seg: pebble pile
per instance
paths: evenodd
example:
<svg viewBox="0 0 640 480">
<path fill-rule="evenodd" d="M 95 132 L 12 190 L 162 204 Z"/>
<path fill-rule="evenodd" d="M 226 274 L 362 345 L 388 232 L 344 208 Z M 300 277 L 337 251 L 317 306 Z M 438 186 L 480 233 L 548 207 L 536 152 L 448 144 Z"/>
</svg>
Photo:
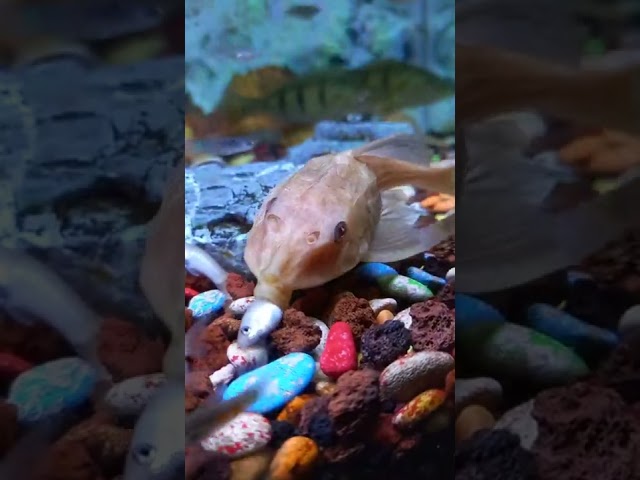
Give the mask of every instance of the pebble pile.
<svg viewBox="0 0 640 480">
<path fill-rule="evenodd" d="M 477 480 L 495 478 L 514 480 L 550 480 L 558 478 L 576 480 L 593 476 L 605 480 L 631 480 L 640 478 L 640 357 L 640 266 L 637 262 L 640 238 L 630 237 L 608 247 L 580 266 L 514 291 L 491 296 L 491 303 L 480 298 L 460 294 L 456 296 L 458 355 L 455 398 L 456 480 Z"/>
<path fill-rule="evenodd" d="M 454 311 L 455 253 L 453 240 L 448 240 L 427 253 L 394 265 L 366 263 L 329 285 L 296 293 L 278 328 L 263 343 L 242 350 L 235 342 L 242 316 L 253 299 L 254 284 L 236 274 L 230 274 L 227 288 L 232 298 L 212 319 L 209 314 L 221 308 L 211 288 L 200 279 L 188 279 L 185 289 L 185 327 L 190 344 L 200 345 L 188 359 L 185 410 L 191 413 L 219 388 L 226 400 L 240 394 L 252 385 L 262 384 L 259 396 L 242 415 L 215 429 L 187 458 L 188 479 L 222 478 L 233 480 L 277 480 L 354 478 L 359 479 L 403 478 L 409 475 L 448 479 L 453 474 L 451 463 L 454 448 L 455 320 Z M 202 456 L 207 452 L 216 452 L 218 456 Z"/>
</svg>

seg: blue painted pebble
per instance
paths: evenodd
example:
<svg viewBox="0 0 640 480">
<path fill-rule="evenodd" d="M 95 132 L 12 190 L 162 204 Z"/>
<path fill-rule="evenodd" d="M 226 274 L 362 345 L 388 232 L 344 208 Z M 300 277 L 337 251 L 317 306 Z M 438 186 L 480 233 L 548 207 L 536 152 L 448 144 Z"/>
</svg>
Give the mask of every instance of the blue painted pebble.
<svg viewBox="0 0 640 480">
<path fill-rule="evenodd" d="M 413 303 L 425 301 L 434 296 L 433 292 L 425 285 L 408 277 L 401 275 L 396 275 L 392 277 L 388 276 L 377 280 L 378 285 L 385 294 L 397 299 L 404 300 Z"/>
<path fill-rule="evenodd" d="M 39 365 L 23 373 L 15 379 L 10 388 L 7 401 L 18 407 L 18 417 L 21 422 L 36 422 L 52 415 L 80 406 L 90 398 L 97 381 L 97 372 L 85 361 L 77 357 L 66 357 Z"/>
<path fill-rule="evenodd" d="M 377 281 L 382 278 L 398 275 L 398 272 L 393 268 L 383 263 L 371 262 L 373 263 L 364 263 L 356 268 L 356 274 L 360 277 L 367 280 L 372 281 Z"/>
<path fill-rule="evenodd" d="M 530 306 L 527 312 L 526 325 L 560 342 L 585 358 L 605 354 L 618 344 L 618 337 L 614 332 L 591 325 L 559 309 L 547 304 L 538 303 Z"/>
<path fill-rule="evenodd" d="M 188 304 L 188 308 L 192 310 L 194 320 L 199 321 L 207 321 L 211 319 L 222 309 L 226 300 L 226 296 L 219 290 L 212 290 L 203 292 L 193 297 Z"/>
<path fill-rule="evenodd" d="M 228 386 L 223 395 L 224 400 L 231 399 L 245 392 L 250 388 L 255 386 L 259 388 L 258 398 L 247 408 L 248 412 L 265 414 L 281 408 L 307 388 L 315 374 L 316 363 L 313 357 L 305 353 L 296 352 L 284 356 L 264 366 L 243 375 L 239 377 Z"/>
<path fill-rule="evenodd" d="M 507 321 L 500 312 L 492 306 L 481 300 L 465 294 L 456 293 L 455 300 L 456 328 L 457 336 L 462 335 L 461 340 L 468 336 L 472 339 L 478 340 L 478 335 L 490 332 Z"/>
<path fill-rule="evenodd" d="M 409 267 L 407 270 L 407 276 L 423 284 L 431 289 L 438 289 L 446 284 L 446 280 L 431 274 L 419 268 L 415 267 Z"/>
</svg>

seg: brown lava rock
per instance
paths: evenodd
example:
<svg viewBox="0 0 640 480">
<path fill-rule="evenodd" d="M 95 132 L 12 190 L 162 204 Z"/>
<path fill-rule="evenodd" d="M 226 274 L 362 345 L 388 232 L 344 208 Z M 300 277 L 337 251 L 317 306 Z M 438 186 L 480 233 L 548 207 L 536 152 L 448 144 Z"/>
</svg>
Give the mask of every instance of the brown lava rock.
<svg viewBox="0 0 640 480">
<path fill-rule="evenodd" d="M 411 330 L 412 344 L 415 351 L 432 350 L 447 352 L 451 352 L 455 345 L 455 319 L 448 308 L 441 302 L 437 300 L 431 299 L 424 302 L 416 303 L 410 308 L 410 312 L 412 319 Z"/>
<path fill-rule="evenodd" d="M 0 402 L 0 459 L 13 446 L 16 441 L 19 434 L 18 415 L 18 410 L 15 405 L 4 402 Z"/>
<path fill-rule="evenodd" d="M 0 331 L 2 331 L 2 335 L 0 335 L 0 351 L 13 353 L 30 362 L 36 364 L 44 363 L 48 361 L 70 355 L 74 355 L 73 350 L 62 336 L 55 330 L 46 324 L 42 323 L 35 323 L 31 325 L 22 324 L 9 318 L 3 318 L 0 322 Z"/>
<path fill-rule="evenodd" d="M 623 344 L 614 351 L 595 373 L 592 383 L 596 383 L 602 386 L 614 389 L 627 403 L 640 402 L 640 352 L 635 348 Z"/>
<path fill-rule="evenodd" d="M 330 292 L 324 287 L 317 287 L 304 291 L 303 295 L 292 303 L 290 307 L 302 312 L 306 315 L 314 317 L 321 317 L 324 310 L 330 298 Z"/>
<path fill-rule="evenodd" d="M 188 352 L 186 355 L 186 359 L 192 371 L 203 371 L 210 374 L 228 364 L 226 351 L 230 343 L 221 326 L 217 324 L 212 323 L 207 326 L 197 324 L 193 327 L 187 333 L 186 343 Z"/>
<path fill-rule="evenodd" d="M 570 386 L 551 389 L 540 393 L 536 398 L 532 414 L 538 424 L 538 436 L 533 447 L 541 479 L 548 480 L 561 478 L 565 480 L 581 480 L 595 475 L 600 480 L 631 480 L 640 478 L 640 427 L 635 420 L 632 410 L 615 391 L 611 389 L 580 382 Z"/>
<path fill-rule="evenodd" d="M 234 300 L 240 298 L 251 296 L 254 294 L 255 283 L 249 281 L 240 275 L 232 272 L 228 274 L 226 287 L 229 294 Z"/>
<path fill-rule="evenodd" d="M 311 351 L 319 344 L 322 334 L 321 330 L 302 312 L 289 307 L 284 313 L 282 320 L 278 329 L 271 333 L 271 338 L 275 348 L 282 356 L 293 352 L 303 352 L 307 353 Z"/>
<path fill-rule="evenodd" d="M 109 318 L 104 321 L 100 332 L 98 352 L 102 362 L 114 378 L 115 382 L 136 376 L 154 373 L 162 371 L 162 363 L 165 350 L 165 346 L 161 339 L 152 339 L 146 336 L 143 331 L 132 323 L 114 318 Z"/>
<path fill-rule="evenodd" d="M 204 276 L 196 276 L 186 272 L 185 285 L 199 292 L 202 292 L 210 290 L 215 289 L 215 286 L 212 281 L 208 278 Z"/>
<path fill-rule="evenodd" d="M 455 289 L 453 285 L 447 282 L 442 288 L 435 297 L 438 300 L 447 306 L 452 312 L 455 308 Z"/>
<path fill-rule="evenodd" d="M 375 323 L 375 315 L 369 304 L 368 300 L 356 297 L 352 294 L 347 292 L 335 303 L 328 317 L 328 325 L 330 326 L 334 323 L 339 321 L 346 322 L 350 326 L 355 339 L 358 343 L 365 331 Z"/>
<path fill-rule="evenodd" d="M 303 435 L 307 435 L 311 429 L 309 428 L 313 418 L 320 414 L 326 414 L 328 411 L 328 406 L 330 398 L 329 396 L 320 396 L 311 399 L 304 404 L 300 410 L 299 415 L 298 430 Z"/>
<path fill-rule="evenodd" d="M 215 319 L 212 323 L 213 324 L 221 327 L 227 339 L 231 342 L 235 341 L 238 335 L 239 330 L 241 322 L 241 320 L 235 318 L 229 314 L 225 314 Z"/>
<path fill-rule="evenodd" d="M 369 369 L 346 372 L 337 380 L 337 388 L 329 397 L 328 412 L 333 422 L 337 437 L 344 437 L 364 433 L 374 426 L 380 408 L 379 395 L 379 385 L 378 380 L 379 372 Z"/>
<path fill-rule="evenodd" d="M 185 378 L 185 411 L 189 412 L 196 409 L 200 404 L 208 398 L 213 391 L 213 387 L 209 379 L 209 374 L 205 371 L 194 371 L 187 374 Z"/>
<path fill-rule="evenodd" d="M 187 447 L 185 454 L 185 480 L 230 480 L 232 472 L 230 466 L 230 462 L 227 458 L 213 454 L 205 450 L 199 445 Z"/>
</svg>

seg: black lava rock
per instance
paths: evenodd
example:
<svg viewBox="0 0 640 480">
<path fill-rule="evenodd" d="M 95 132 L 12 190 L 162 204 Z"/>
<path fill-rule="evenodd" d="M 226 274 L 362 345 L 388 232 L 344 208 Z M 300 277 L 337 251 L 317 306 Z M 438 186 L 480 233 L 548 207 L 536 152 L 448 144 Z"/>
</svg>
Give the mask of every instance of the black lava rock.
<svg viewBox="0 0 640 480">
<path fill-rule="evenodd" d="M 407 352 L 411 344 L 411 333 L 406 329 L 401 321 L 395 320 L 391 320 L 381 325 L 375 326 L 366 331 L 362 337 L 362 359 L 363 363 L 371 366 L 376 369 L 383 369 L 398 358 Z"/>
</svg>

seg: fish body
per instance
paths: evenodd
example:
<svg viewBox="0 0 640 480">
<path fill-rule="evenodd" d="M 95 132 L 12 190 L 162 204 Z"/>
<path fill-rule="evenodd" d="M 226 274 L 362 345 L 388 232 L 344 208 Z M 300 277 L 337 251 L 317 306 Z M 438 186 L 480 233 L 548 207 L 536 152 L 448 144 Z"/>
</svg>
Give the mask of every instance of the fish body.
<svg viewBox="0 0 640 480">
<path fill-rule="evenodd" d="M 261 207 L 248 234 L 244 257 L 246 264 L 258 280 L 254 295 L 283 310 L 288 306 L 293 290 L 312 288 L 339 277 L 363 261 L 392 261 L 410 257 L 429 248 L 453 233 L 452 217 L 446 222 L 433 222 L 424 229 L 416 225 L 422 214 L 407 204 L 408 198 L 406 191 L 395 187 L 410 185 L 445 193 L 454 193 L 454 163 L 442 162 L 441 166 L 428 166 L 430 155 L 423 137 L 408 135 L 397 135 L 373 142 L 358 149 L 313 158 L 301 169 L 272 190 Z M 255 305 L 245 313 L 237 342 L 244 346 L 255 343 L 265 336 L 265 309 Z M 268 318 L 273 319 L 277 310 L 270 308 Z"/>
<path fill-rule="evenodd" d="M 352 70 L 340 69 L 330 70 L 298 78 L 288 82 L 261 98 L 245 98 L 230 94 L 221 107 L 222 111 L 233 115 L 246 116 L 265 113 L 288 122 L 307 123 L 330 119 L 339 119 L 354 113 L 363 113 L 379 115 L 389 114 L 403 108 L 430 104 L 444 99 L 454 94 L 453 82 L 439 77 L 428 71 L 415 66 L 395 61 L 387 60 L 373 63 L 361 68 Z"/>
<path fill-rule="evenodd" d="M 51 270 L 27 253 L 5 247 L 0 247 L 0 301 L 4 309 L 14 314 L 17 320 L 24 319 L 29 321 L 33 319 L 46 323 L 59 332 L 73 347 L 79 355 L 93 366 L 106 379 L 110 377 L 98 358 L 97 347 L 98 336 L 103 319 L 90 308 L 72 288 Z"/>
<path fill-rule="evenodd" d="M 198 275 L 205 276 L 211 280 L 221 292 L 227 294 L 226 287 L 227 273 L 211 255 L 201 248 L 195 245 L 185 243 L 185 267 L 187 271 L 193 275 Z"/>
</svg>

